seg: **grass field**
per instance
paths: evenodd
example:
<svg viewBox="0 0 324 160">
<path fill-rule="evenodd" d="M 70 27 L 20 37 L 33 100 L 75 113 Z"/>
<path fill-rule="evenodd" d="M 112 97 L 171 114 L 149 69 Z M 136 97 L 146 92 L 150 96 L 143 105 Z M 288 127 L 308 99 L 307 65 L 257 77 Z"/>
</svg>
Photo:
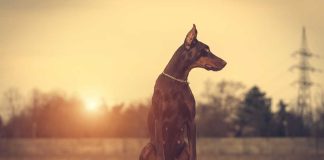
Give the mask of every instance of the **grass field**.
<svg viewBox="0 0 324 160">
<path fill-rule="evenodd" d="M 137 160 L 141 148 L 147 143 L 147 139 L 0 139 L 0 160 Z M 314 139 L 298 138 L 246 138 L 242 139 L 226 138 L 222 138 L 218 139 L 214 138 L 202 138 L 198 140 L 198 147 L 197 151 L 199 160 L 324 160 L 324 139 L 320 139 L 316 141 Z"/>
</svg>

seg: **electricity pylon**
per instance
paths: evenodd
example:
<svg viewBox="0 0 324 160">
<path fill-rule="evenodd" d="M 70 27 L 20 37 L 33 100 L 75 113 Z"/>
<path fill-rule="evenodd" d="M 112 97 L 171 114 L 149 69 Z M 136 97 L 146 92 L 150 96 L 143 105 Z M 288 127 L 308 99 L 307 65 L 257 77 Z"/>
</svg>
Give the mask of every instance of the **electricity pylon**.
<svg viewBox="0 0 324 160">
<path fill-rule="evenodd" d="M 294 65 L 293 65 L 291 69 L 298 70 L 299 74 L 298 80 L 294 82 L 296 83 L 298 87 L 297 98 L 297 106 L 296 110 L 297 114 L 305 118 L 305 116 L 306 116 L 312 113 L 311 91 L 311 88 L 314 83 L 312 81 L 310 76 L 312 72 L 318 71 L 316 68 L 312 67 L 312 66 L 309 61 L 310 57 L 311 58 L 316 56 L 309 50 L 307 43 L 306 30 L 304 26 L 302 29 L 302 39 L 301 48 L 293 54 L 293 57 L 297 57 L 299 60 L 298 64 Z"/>
</svg>

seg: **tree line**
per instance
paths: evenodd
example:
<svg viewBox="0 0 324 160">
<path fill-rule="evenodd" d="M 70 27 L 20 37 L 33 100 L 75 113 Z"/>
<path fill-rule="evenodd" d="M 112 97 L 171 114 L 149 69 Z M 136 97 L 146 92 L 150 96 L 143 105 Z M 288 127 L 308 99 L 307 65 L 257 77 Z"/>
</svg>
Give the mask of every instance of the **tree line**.
<svg viewBox="0 0 324 160">
<path fill-rule="evenodd" d="M 59 92 L 42 92 L 35 89 L 27 100 L 23 101 L 21 95 L 17 89 L 10 89 L 4 93 L 3 99 L 6 102 L 1 105 L 3 112 L 6 111 L 5 115 L 11 117 L 5 122 L 0 116 L 0 138 L 71 138 L 94 137 L 148 137 L 147 120 L 147 116 L 148 110 L 151 104 L 149 100 L 144 103 L 119 104 L 112 106 L 102 103 L 96 112 L 91 113 L 85 110 L 85 105 L 80 98 L 67 96 L 63 93 Z M 226 81 L 222 81 L 216 84 L 210 82 L 206 82 L 206 88 L 201 96 L 203 98 L 198 103 L 196 107 L 196 113 L 197 133 L 199 137 L 289 137 L 312 136 L 324 137 L 324 103 L 323 99 L 317 108 L 315 118 L 306 118 L 297 114 L 294 109 L 293 104 L 288 104 L 282 100 L 277 104 L 273 105 L 270 97 L 258 87 L 254 86 L 246 90 L 244 85 L 239 82 Z"/>
<path fill-rule="evenodd" d="M 198 129 L 200 136 L 217 137 L 300 137 L 307 137 L 311 136 L 324 137 L 324 99 L 322 98 L 317 106 L 315 111 L 307 114 L 301 115 L 297 112 L 297 107 L 293 104 L 288 104 L 281 99 L 278 104 L 273 105 L 270 97 L 258 87 L 254 86 L 247 90 L 246 91 L 244 85 L 238 82 L 223 81 L 216 84 L 211 85 L 207 83 L 207 85 L 204 96 L 206 98 L 205 102 L 198 104 L 197 110 L 198 120 Z"/>
</svg>

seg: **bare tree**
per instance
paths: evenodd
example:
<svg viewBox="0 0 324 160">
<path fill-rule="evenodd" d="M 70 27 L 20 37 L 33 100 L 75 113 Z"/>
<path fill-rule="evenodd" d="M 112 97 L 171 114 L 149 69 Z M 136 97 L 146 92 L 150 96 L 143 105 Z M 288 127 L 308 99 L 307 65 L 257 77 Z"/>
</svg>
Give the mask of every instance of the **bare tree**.
<svg viewBox="0 0 324 160">
<path fill-rule="evenodd" d="M 16 116 L 17 116 L 21 109 L 22 103 L 22 96 L 17 88 L 9 88 L 8 90 L 4 92 L 4 101 L 5 103 L 4 108 L 6 111 L 10 119 L 15 120 Z M 14 137 L 17 136 L 19 136 L 19 127 L 14 125 L 13 124 L 12 132 L 14 133 L 12 133 Z M 16 123 L 14 122 L 13 122 L 14 124 Z"/>
<path fill-rule="evenodd" d="M 22 103 L 22 96 L 18 89 L 16 88 L 11 88 L 4 92 L 4 96 L 6 104 L 6 108 L 8 111 L 11 118 L 16 116 L 20 111 Z"/>
</svg>

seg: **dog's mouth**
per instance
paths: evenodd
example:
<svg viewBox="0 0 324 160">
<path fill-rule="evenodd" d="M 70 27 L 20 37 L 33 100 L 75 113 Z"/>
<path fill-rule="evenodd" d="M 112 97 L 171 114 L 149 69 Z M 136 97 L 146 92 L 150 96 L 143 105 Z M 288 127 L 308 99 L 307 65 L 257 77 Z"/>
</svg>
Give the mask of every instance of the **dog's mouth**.
<svg viewBox="0 0 324 160">
<path fill-rule="evenodd" d="M 226 65 L 227 63 L 226 62 L 222 60 L 222 61 L 219 65 L 215 65 L 207 64 L 203 65 L 203 69 L 204 68 L 209 71 L 210 70 L 215 71 L 219 71 L 223 69 Z"/>
<path fill-rule="evenodd" d="M 204 68 L 209 71 L 210 70 L 215 71 L 219 70 L 217 68 L 212 66 L 208 64 L 204 65 Z"/>
</svg>

